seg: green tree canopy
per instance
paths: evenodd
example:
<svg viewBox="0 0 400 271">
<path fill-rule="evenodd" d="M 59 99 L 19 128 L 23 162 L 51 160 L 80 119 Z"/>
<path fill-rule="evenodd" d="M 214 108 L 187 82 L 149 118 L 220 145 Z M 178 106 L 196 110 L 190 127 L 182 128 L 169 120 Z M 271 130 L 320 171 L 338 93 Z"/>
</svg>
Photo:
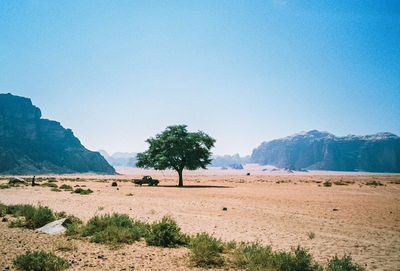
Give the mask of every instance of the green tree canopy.
<svg viewBox="0 0 400 271">
<path fill-rule="evenodd" d="M 206 165 L 211 164 L 211 154 L 210 149 L 214 146 L 215 140 L 203 132 L 202 131 L 194 132 L 188 132 L 185 125 L 168 126 L 165 131 L 145 141 L 149 144 L 149 148 L 145 152 L 137 154 L 137 161 L 136 166 L 143 168 L 153 168 L 157 170 L 172 169 L 176 170 L 179 175 L 179 186 L 183 186 L 183 179 L 182 177 L 183 169 L 192 170 L 200 168 L 206 168 Z"/>
</svg>

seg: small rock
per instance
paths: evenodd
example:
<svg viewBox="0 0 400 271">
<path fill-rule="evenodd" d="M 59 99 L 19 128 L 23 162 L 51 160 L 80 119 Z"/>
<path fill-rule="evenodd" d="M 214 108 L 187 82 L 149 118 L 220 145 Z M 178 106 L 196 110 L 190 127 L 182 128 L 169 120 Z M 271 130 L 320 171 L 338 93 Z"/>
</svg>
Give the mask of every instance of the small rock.
<svg viewBox="0 0 400 271">
<path fill-rule="evenodd" d="M 250 175 L 249 171 L 248 173 L 246 173 L 247 176 L 251 176 Z"/>
<path fill-rule="evenodd" d="M 5 266 L 4 270 L 9 270 L 11 268 L 9 266 Z"/>
<path fill-rule="evenodd" d="M 104 259 L 104 255 L 98 255 L 98 257 L 96 258 L 100 259 Z"/>
<path fill-rule="evenodd" d="M 3 222 L 7 222 L 9 220 L 7 218 L 3 217 L 1 221 Z"/>
<path fill-rule="evenodd" d="M 115 187 L 118 185 L 117 182 L 112 182 L 112 186 Z"/>
<path fill-rule="evenodd" d="M 338 209 L 337 208 L 333 208 L 333 211 L 338 211 Z"/>
<path fill-rule="evenodd" d="M 223 211 L 227 211 L 227 207 L 223 207 L 222 209 Z"/>
</svg>

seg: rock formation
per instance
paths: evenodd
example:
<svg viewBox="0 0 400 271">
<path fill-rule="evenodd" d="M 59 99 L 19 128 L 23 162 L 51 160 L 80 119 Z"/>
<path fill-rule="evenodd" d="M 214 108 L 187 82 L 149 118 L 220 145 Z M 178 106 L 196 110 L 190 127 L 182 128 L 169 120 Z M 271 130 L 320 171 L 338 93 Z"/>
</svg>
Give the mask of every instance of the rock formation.
<svg viewBox="0 0 400 271">
<path fill-rule="evenodd" d="M 115 171 L 98 152 L 94 152 L 87 150 L 73 134 L 72 130 L 63 128 L 59 122 L 49 120 L 41 118 L 41 112 L 39 108 L 33 105 L 30 99 L 9 94 L 0 94 L 0 174 L 19 174 L 80 173 L 89 172 L 105 174 L 115 174 Z"/>
<path fill-rule="evenodd" d="M 389 172 L 400 172 L 400 137 L 390 133 L 379 133 L 374 135 L 360 136 L 351 135 L 343 137 L 338 137 L 328 133 L 315 130 L 306 133 L 302 133 L 268 142 L 264 142 L 257 148 L 252 151 L 251 161 L 264 165 L 273 165 L 282 168 L 287 168 L 293 170 L 307 169 L 322 170 L 347 171 Z"/>
</svg>

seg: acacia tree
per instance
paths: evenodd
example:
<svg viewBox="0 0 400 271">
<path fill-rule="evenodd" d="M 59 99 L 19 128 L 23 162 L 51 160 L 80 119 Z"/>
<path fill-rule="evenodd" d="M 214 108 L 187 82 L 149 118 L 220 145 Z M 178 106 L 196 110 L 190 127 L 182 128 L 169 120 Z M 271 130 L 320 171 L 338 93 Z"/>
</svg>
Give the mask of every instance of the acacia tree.
<svg viewBox="0 0 400 271">
<path fill-rule="evenodd" d="M 194 132 L 188 132 L 185 125 L 168 126 L 163 132 L 145 141 L 149 144 L 149 148 L 145 152 L 137 154 L 137 161 L 136 166 L 143 168 L 153 168 L 157 170 L 172 169 L 176 170 L 179 176 L 179 182 L 178 186 L 183 186 L 183 169 L 192 170 L 200 168 L 206 168 L 206 165 L 211 164 L 211 154 L 210 149 L 214 146 L 215 140 L 203 132 L 202 131 Z"/>
</svg>

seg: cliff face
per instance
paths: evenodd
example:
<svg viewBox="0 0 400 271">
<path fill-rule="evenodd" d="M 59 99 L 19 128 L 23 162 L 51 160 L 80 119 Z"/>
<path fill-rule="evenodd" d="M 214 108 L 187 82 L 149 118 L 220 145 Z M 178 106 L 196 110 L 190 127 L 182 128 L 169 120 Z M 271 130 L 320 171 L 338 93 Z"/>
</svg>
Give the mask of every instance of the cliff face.
<svg viewBox="0 0 400 271">
<path fill-rule="evenodd" d="M 331 134 L 314 130 L 306 133 L 299 134 L 285 138 L 262 143 L 258 148 L 254 149 L 251 157 L 252 161 L 263 165 L 270 164 L 281 168 L 302 169 L 310 169 L 344 171 L 394 172 L 400 172 L 400 137 L 390 133 L 379 133 L 374 135 L 364 136 L 355 136 L 337 137 Z"/>
<path fill-rule="evenodd" d="M 41 118 L 41 113 L 40 109 L 33 105 L 30 99 L 8 94 L 0 94 L 0 174 L 36 174 L 59 173 L 80 173 L 89 172 L 105 174 L 115 174 L 115 171 L 98 152 L 94 152 L 87 150 L 73 134 L 70 129 L 64 129 L 59 122 L 49 120 Z"/>
</svg>

